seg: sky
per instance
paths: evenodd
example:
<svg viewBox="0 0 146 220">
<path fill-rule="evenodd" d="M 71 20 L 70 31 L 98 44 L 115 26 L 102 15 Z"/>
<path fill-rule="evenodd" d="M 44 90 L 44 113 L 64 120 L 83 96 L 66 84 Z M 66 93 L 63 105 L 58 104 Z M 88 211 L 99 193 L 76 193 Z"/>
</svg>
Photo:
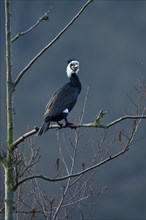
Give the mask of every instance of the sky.
<svg viewBox="0 0 146 220">
<path fill-rule="evenodd" d="M 68 59 L 75 58 L 80 62 L 80 70 L 78 75 L 82 84 L 82 91 L 75 107 L 68 117 L 69 121 L 74 122 L 78 120 L 83 108 L 87 90 L 88 94 L 83 121 L 84 123 L 93 121 L 100 110 L 107 111 L 103 119 L 103 123 L 107 123 L 127 114 L 132 115 L 136 114 L 135 103 L 137 99 L 137 90 L 140 78 L 144 81 L 145 77 L 145 1 L 130 1 L 126 0 L 116 1 L 102 1 L 94 0 L 71 26 L 32 66 L 23 77 L 18 85 L 14 94 L 14 107 L 15 113 L 14 122 L 14 138 L 18 137 L 34 127 L 42 124 L 45 107 L 50 96 L 58 89 L 68 81 L 66 74 L 66 67 Z M 116 159 L 111 161 L 98 169 L 91 182 L 95 194 L 106 186 L 108 190 L 100 196 L 94 197 L 92 201 L 95 205 L 88 207 L 81 205 L 84 216 L 92 219 L 109 220 L 142 220 L 146 219 L 145 210 L 145 124 L 146 123 L 142 122 L 135 142 L 127 153 Z M 73 18 L 86 1 L 22 1 L 11 1 L 12 16 L 11 20 L 12 24 L 12 37 L 18 33 L 26 30 L 31 26 L 49 9 L 49 21 L 43 21 L 33 31 L 14 42 L 12 46 L 13 64 L 13 80 L 17 77 L 20 72 L 40 50 L 46 46 L 68 23 Z M 74 143 L 76 135 L 75 131 L 68 129 L 58 131 L 54 130 L 48 131 L 45 135 L 33 138 L 36 148 L 40 146 L 40 152 L 41 158 L 39 163 L 36 167 L 36 172 L 41 172 L 52 177 L 56 173 L 55 162 L 60 155 L 57 137 L 59 136 L 64 155 L 69 167 L 70 163 L 67 149 L 72 152 L 70 140 Z M 79 151 L 82 150 L 77 157 L 75 171 L 81 170 L 81 163 L 90 164 L 96 150 L 105 134 L 104 130 L 94 129 L 81 129 L 80 133 L 85 133 L 79 143 Z M 1 42 L 1 141 L 2 146 L 6 146 L 5 95 L 5 50 L 4 17 L 4 5 L 1 1 L 1 31 L 2 35 Z M 95 162 L 99 162 L 104 154 L 110 156 L 122 149 L 123 144 L 116 140 L 112 141 L 114 134 L 120 130 L 124 130 L 126 134 L 130 132 L 132 125 L 132 121 L 128 120 L 119 124 L 111 129 L 107 135 L 102 154 L 98 156 Z M 56 187 L 51 184 L 41 182 L 48 196 L 57 196 L 57 192 Z M 26 140 L 21 147 L 25 149 L 27 154 L 29 144 Z M 145 105 L 144 98 L 141 102 L 141 108 Z M 74 213 L 77 219 L 78 213 Z M 62 173 L 66 172 L 63 167 Z"/>
</svg>

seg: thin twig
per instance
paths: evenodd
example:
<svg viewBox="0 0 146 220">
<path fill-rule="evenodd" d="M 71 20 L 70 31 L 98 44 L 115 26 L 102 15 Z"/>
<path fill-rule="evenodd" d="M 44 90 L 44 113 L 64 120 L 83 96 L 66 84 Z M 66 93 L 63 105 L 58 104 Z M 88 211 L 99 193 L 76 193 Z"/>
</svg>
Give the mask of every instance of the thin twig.
<svg viewBox="0 0 146 220">
<path fill-rule="evenodd" d="M 45 203 L 43 198 L 42 195 L 39 185 L 36 179 L 32 182 L 33 186 L 33 189 L 32 187 L 33 193 L 37 202 L 40 207 L 41 211 L 42 209 L 42 214 L 43 214 L 46 220 L 48 220 L 47 213 L 45 206 Z"/>
<path fill-rule="evenodd" d="M 85 112 L 87 102 L 89 90 L 89 87 L 87 87 L 87 88 L 84 101 L 82 113 L 81 111 L 80 122 L 81 123 L 82 123 Z"/>
<path fill-rule="evenodd" d="M 131 119 L 146 119 L 146 115 L 126 115 L 122 117 L 117 119 L 112 122 L 107 124 L 105 127 L 106 128 L 108 128 L 124 120 Z"/>
<path fill-rule="evenodd" d="M 66 170 L 66 172 L 69 176 L 69 170 L 66 162 L 62 152 L 62 149 L 60 141 L 59 135 L 57 132 L 57 138 L 59 149 L 60 154 L 61 158 L 61 160 L 62 160 Z"/>
<path fill-rule="evenodd" d="M 45 14 L 41 16 L 34 25 L 33 25 L 28 29 L 26 31 L 20 32 L 13 38 L 12 38 L 11 42 L 13 43 L 17 40 L 22 36 L 29 33 L 30 32 L 34 29 L 39 25 L 41 21 L 48 20 L 49 20 L 48 12 L 49 14 L 50 10 L 50 8 L 48 11 L 44 13 Z"/>
<path fill-rule="evenodd" d="M 71 20 L 56 36 L 52 41 L 48 44 L 33 58 L 26 66 L 19 74 L 14 83 L 14 87 L 16 87 L 16 86 L 19 82 L 23 76 L 26 72 L 39 57 L 50 47 L 62 36 L 60 35 L 64 35 L 63 34 L 74 22 L 80 15 L 84 10 L 93 0 L 88 0 L 84 5 L 79 11 Z"/>
<path fill-rule="evenodd" d="M 62 205 L 66 196 L 70 186 L 71 179 L 70 176 L 67 180 L 67 182 L 65 187 L 61 198 L 57 208 L 56 209 L 56 210 L 52 219 L 55 220 L 61 207 L 62 207 Z M 68 174 L 66 175 L 71 176 L 69 175 L 73 174 L 75 163 L 76 159 L 76 155 L 78 143 L 78 138 L 75 138 L 75 143 L 74 150 L 72 158 L 73 158 L 72 161 L 71 167 L 69 172 L 69 170 L 66 165 L 65 160 L 64 161 L 67 171 Z"/>
</svg>

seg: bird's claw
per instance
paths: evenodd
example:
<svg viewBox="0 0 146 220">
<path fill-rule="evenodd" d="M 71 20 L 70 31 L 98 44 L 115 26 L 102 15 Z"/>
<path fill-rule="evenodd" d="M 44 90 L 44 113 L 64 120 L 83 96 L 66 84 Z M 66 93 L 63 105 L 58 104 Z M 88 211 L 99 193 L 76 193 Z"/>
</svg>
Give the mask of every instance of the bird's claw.
<svg viewBox="0 0 146 220">
<path fill-rule="evenodd" d="M 60 127 L 57 129 L 61 129 L 63 126 L 63 124 L 58 122 L 57 123 Z"/>
</svg>

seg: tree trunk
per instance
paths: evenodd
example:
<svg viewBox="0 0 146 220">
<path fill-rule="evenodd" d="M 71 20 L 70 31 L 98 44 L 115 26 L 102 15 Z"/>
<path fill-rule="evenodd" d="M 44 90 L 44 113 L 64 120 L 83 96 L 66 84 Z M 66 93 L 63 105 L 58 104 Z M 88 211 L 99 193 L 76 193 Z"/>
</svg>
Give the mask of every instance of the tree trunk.
<svg viewBox="0 0 146 220">
<path fill-rule="evenodd" d="M 11 27 L 10 20 L 11 16 L 10 9 L 10 4 L 9 0 L 5 0 L 5 23 L 6 43 L 6 89 L 7 109 L 7 150 L 5 159 L 4 163 L 5 177 L 5 220 L 14 220 L 14 194 L 13 185 L 14 179 L 13 164 L 12 159 L 13 161 L 13 153 L 14 153 L 12 148 L 13 138 L 13 118 L 12 95 L 14 90 L 13 89 L 12 74 L 12 70 L 11 51 Z"/>
<path fill-rule="evenodd" d="M 10 166 L 6 166 L 5 169 L 5 220 L 14 220 L 14 208 L 15 210 L 14 205 L 14 192 L 12 188 L 13 178 L 13 172 L 12 168 L 13 169 L 11 164 L 8 165 Z"/>
</svg>

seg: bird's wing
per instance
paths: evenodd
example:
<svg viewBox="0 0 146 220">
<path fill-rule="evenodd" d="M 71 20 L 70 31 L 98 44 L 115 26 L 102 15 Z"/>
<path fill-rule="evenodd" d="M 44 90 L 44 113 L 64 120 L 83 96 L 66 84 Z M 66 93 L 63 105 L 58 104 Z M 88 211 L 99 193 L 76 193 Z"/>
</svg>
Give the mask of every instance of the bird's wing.
<svg viewBox="0 0 146 220">
<path fill-rule="evenodd" d="M 46 110 L 44 116 L 45 119 L 48 119 L 60 114 L 66 109 L 68 109 L 70 112 L 71 110 L 75 104 L 77 99 L 78 93 L 78 91 L 73 87 L 71 87 L 69 83 L 67 83 L 51 97 L 46 107 Z"/>
</svg>

